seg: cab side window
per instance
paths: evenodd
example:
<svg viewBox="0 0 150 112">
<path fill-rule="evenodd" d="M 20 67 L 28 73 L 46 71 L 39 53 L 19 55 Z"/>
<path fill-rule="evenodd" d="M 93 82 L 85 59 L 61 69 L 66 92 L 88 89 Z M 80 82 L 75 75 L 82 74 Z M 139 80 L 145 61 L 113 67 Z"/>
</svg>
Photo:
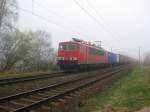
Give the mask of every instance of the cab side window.
<svg viewBox="0 0 150 112">
<path fill-rule="evenodd" d="M 89 48 L 89 54 L 96 55 L 104 56 L 105 54 L 106 53 L 102 50 L 97 49 L 90 47 Z"/>
</svg>

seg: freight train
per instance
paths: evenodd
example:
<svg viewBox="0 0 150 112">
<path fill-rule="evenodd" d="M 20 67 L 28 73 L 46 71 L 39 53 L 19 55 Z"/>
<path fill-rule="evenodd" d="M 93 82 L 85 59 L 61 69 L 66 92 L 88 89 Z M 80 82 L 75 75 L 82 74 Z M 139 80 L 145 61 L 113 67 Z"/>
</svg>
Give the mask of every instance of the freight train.
<svg viewBox="0 0 150 112">
<path fill-rule="evenodd" d="M 110 52 L 99 46 L 97 46 L 94 44 L 88 42 L 88 43 L 84 41 L 79 39 L 73 38 L 73 40 L 72 41 L 62 42 L 59 43 L 59 46 L 57 58 L 57 63 L 60 69 L 62 70 L 79 69 L 87 69 L 99 67 L 113 66 L 114 65 L 130 63 L 132 62 L 132 59 L 129 57 L 119 54 L 117 54 Z"/>
</svg>

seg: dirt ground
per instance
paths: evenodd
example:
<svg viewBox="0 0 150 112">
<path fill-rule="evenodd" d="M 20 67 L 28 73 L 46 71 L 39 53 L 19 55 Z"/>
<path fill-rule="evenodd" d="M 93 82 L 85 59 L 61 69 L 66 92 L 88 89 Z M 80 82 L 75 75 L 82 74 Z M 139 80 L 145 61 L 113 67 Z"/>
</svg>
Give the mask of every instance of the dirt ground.
<svg viewBox="0 0 150 112">
<path fill-rule="evenodd" d="M 150 107 L 146 107 L 141 110 L 136 112 L 150 112 Z"/>
</svg>

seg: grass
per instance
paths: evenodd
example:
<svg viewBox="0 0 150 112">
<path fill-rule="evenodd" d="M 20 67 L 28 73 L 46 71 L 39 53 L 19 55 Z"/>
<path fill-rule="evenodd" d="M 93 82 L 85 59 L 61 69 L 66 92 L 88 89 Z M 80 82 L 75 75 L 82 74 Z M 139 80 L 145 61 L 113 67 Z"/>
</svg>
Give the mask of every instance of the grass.
<svg viewBox="0 0 150 112">
<path fill-rule="evenodd" d="M 26 77 L 31 76 L 38 75 L 46 73 L 50 73 L 50 71 L 36 71 L 32 72 L 23 72 L 11 73 L 7 72 L 3 73 L 0 73 L 0 79 L 5 79 L 12 78 L 20 77 L 24 77 L 28 76 Z"/>
<path fill-rule="evenodd" d="M 76 112 L 122 112 L 124 111 L 119 111 L 121 108 L 121 110 L 125 110 L 127 112 L 133 112 L 137 110 L 141 109 L 146 106 L 150 106 L 150 67 L 149 67 L 140 66 L 136 67 L 134 71 L 130 74 L 114 84 L 110 87 L 108 88 L 102 93 L 98 95 L 94 96 L 90 98 L 81 106 L 76 108 L 75 111 Z M 107 110 L 112 110 L 110 111 L 105 111 Z"/>
</svg>

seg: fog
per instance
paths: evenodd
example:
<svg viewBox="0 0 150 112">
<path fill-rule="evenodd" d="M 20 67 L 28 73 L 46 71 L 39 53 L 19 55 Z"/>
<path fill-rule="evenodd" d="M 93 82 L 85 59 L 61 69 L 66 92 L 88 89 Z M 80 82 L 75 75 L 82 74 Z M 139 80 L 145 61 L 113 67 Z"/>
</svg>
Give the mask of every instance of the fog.
<svg viewBox="0 0 150 112">
<path fill-rule="evenodd" d="M 17 24 L 17 27 L 24 31 L 33 30 L 33 31 L 38 30 L 45 30 L 51 33 L 52 37 L 53 46 L 56 50 L 60 41 L 67 41 L 72 39 L 70 38 L 79 38 L 88 41 L 92 42 L 97 41 L 102 41 L 102 46 L 108 50 L 112 48 L 113 52 L 119 53 L 126 54 L 133 57 L 138 58 L 138 52 L 139 46 L 141 49 L 141 53 L 148 52 L 150 49 L 150 31 L 149 33 L 150 25 L 150 6 L 149 8 L 150 0 L 18 0 L 19 8 L 19 20 Z M 21 9 L 27 9 L 33 13 L 27 13 Z M 81 5 L 77 5 L 75 1 L 80 4 Z M 87 10 L 88 14 L 84 11 Z M 35 14 L 39 16 L 38 18 Z M 82 8 L 80 7 L 78 6 L 82 6 Z M 90 14 L 91 16 L 87 15 Z"/>
</svg>

